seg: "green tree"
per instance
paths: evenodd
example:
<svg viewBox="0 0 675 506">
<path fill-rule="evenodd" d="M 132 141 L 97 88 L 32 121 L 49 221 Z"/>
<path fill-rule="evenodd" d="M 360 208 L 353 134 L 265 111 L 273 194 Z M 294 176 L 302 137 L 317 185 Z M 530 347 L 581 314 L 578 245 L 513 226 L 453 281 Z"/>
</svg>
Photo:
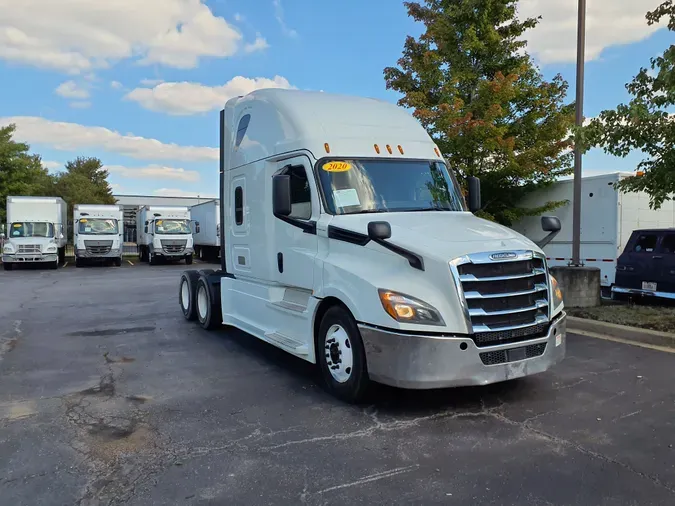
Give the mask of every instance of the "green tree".
<svg viewBox="0 0 675 506">
<path fill-rule="evenodd" d="M 55 187 L 55 194 L 61 196 L 67 203 L 71 211 L 74 204 L 114 204 L 115 200 L 112 194 L 112 189 L 107 181 L 108 171 L 104 169 L 102 163 L 98 158 L 90 157 L 80 157 L 66 163 L 65 170 L 56 176 Z"/>
<path fill-rule="evenodd" d="M 468 176 L 481 177 L 484 207 L 482 216 L 509 225 L 526 215 L 536 215 L 556 208 L 565 202 L 550 202 L 541 208 L 531 209 L 521 208 L 523 196 L 551 184 L 560 176 L 571 174 L 573 157 L 570 136 L 574 123 L 574 104 L 565 104 L 568 85 L 560 75 L 546 82 L 525 49 L 523 34 L 538 23 L 537 19 L 518 20 L 516 13 L 517 0 L 426 0 L 422 3 L 405 1 L 409 16 L 425 25 L 425 31 L 418 39 L 408 36 L 398 66 L 384 69 L 387 88 L 401 93 L 400 105 L 414 110 L 414 115 L 426 128 L 461 181 Z"/>
<path fill-rule="evenodd" d="M 635 192 L 644 191 L 650 195 L 650 206 L 657 209 L 667 200 L 671 200 L 675 187 L 675 125 L 673 111 L 675 103 L 675 45 L 670 45 L 660 56 L 651 58 L 649 68 L 642 68 L 626 88 L 632 99 L 626 104 L 620 104 L 613 110 L 604 111 L 590 122 L 584 133 L 584 143 L 587 147 L 594 146 L 602 147 L 605 152 L 621 158 L 636 150 L 642 152 L 646 157 L 637 165 L 638 174 L 623 180 L 618 185 L 622 190 Z M 668 21 L 668 29 L 675 32 L 675 4 L 670 0 L 662 3 L 656 10 L 647 13 L 646 18 L 649 25 L 659 24 L 665 17 Z"/>
<path fill-rule="evenodd" d="M 24 143 L 17 142 L 12 139 L 15 131 L 15 125 L 11 124 L 0 128 L 0 223 L 6 223 L 6 196 L 21 196 L 25 195 L 38 196 L 50 195 L 53 189 L 53 179 L 41 163 L 40 155 L 29 153 L 29 146 Z"/>
</svg>

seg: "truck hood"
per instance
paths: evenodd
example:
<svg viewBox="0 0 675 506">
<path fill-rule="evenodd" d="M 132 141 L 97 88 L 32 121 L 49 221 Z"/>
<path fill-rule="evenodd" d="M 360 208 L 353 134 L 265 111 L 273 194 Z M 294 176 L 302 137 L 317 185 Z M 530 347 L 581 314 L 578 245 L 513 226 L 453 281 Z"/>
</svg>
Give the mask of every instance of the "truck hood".
<svg viewBox="0 0 675 506">
<path fill-rule="evenodd" d="M 481 251 L 530 250 L 541 252 L 540 248 L 530 240 L 507 227 L 479 218 L 468 212 L 416 212 L 350 215 L 334 216 L 330 222 L 331 225 L 363 234 L 367 234 L 368 223 L 372 221 L 386 221 L 390 223 L 392 231 L 390 242 L 427 257 L 434 257 L 442 261 Z"/>
</svg>

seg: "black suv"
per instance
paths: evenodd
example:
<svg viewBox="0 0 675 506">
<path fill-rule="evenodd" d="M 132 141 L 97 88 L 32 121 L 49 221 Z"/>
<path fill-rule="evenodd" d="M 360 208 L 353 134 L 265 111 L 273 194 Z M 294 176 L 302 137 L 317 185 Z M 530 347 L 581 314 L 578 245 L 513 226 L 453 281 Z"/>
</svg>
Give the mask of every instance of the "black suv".
<svg viewBox="0 0 675 506">
<path fill-rule="evenodd" d="M 617 263 L 615 284 L 612 288 L 612 294 L 623 294 L 644 295 L 675 300 L 675 228 L 668 229 L 656 229 L 634 230 L 623 252 L 618 259 Z"/>
</svg>

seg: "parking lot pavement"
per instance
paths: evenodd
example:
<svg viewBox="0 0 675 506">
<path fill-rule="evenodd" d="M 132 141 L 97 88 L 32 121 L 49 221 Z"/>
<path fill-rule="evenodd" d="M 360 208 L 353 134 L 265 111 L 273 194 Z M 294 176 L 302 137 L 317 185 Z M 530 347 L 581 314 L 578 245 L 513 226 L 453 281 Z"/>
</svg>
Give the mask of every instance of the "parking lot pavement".
<svg viewBox="0 0 675 506">
<path fill-rule="evenodd" d="M 180 505 L 327 504 L 663 505 L 675 502 L 675 396 L 672 379 L 675 355 L 601 340 L 570 335 L 567 359 L 551 372 L 525 380 L 486 387 L 423 393 L 376 387 L 369 405 L 349 406 L 336 401 L 316 385 L 313 367 L 234 330 L 209 333 L 183 320 L 177 301 L 178 274 L 185 266 L 144 266 L 0 272 L 0 503 L 10 505 Z"/>
</svg>

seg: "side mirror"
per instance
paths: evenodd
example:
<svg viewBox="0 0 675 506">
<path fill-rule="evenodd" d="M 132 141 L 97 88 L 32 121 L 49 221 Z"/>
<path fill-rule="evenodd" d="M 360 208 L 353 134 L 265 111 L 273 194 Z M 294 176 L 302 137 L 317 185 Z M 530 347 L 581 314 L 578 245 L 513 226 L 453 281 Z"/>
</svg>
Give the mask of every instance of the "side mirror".
<svg viewBox="0 0 675 506">
<path fill-rule="evenodd" d="M 4 239 L 5 238 L 5 234 L 4 231 L 2 232 L 0 232 L 0 239 Z"/>
<path fill-rule="evenodd" d="M 291 205 L 291 183 L 289 175 L 275 175 L 273 178 L 272 197 L 273 203 L 273 212 L 275 216 L 289 216 L 292 210 Z"/>
<path fill-rule="evenodd" d="M 550 216 L 542 216 L 541 220 L 541 224 L 542 228 L 545 232 L 559 232 L 561 229 L 561 223 L 558 217 Z"/>
<path fill-rule="evenodd" d="M 543 216 L 541 219 L 541 224 L 542 228 L 545 232 L 549 232 L 549 234 L 541 240 L 536 243 L 541 248 L 545 247 L 548 244 L 557 236 L 561 229 L 561 223 L 558 217 L 550 216 Z"/>
<path fill-rule="evenodd" d="M 368 236 L 371 240 L 378 241 L 389 239 L 392 235 L 390 223 L 385 221 L 369 222 L 368 225 Z"/>
<path fill-rule="evenodd" d="M 469 211 L 474 213 L 480 210 L 482 206 L 481 203 L 481 196 L 480 179 L 472 176 L 468 178 L 468 203 Z"/>
<path fill-rule="evenodd" d="M 197 220 L 195 223 L 195 233 L 200 233 L 200 224 Z"/>
</svg>

